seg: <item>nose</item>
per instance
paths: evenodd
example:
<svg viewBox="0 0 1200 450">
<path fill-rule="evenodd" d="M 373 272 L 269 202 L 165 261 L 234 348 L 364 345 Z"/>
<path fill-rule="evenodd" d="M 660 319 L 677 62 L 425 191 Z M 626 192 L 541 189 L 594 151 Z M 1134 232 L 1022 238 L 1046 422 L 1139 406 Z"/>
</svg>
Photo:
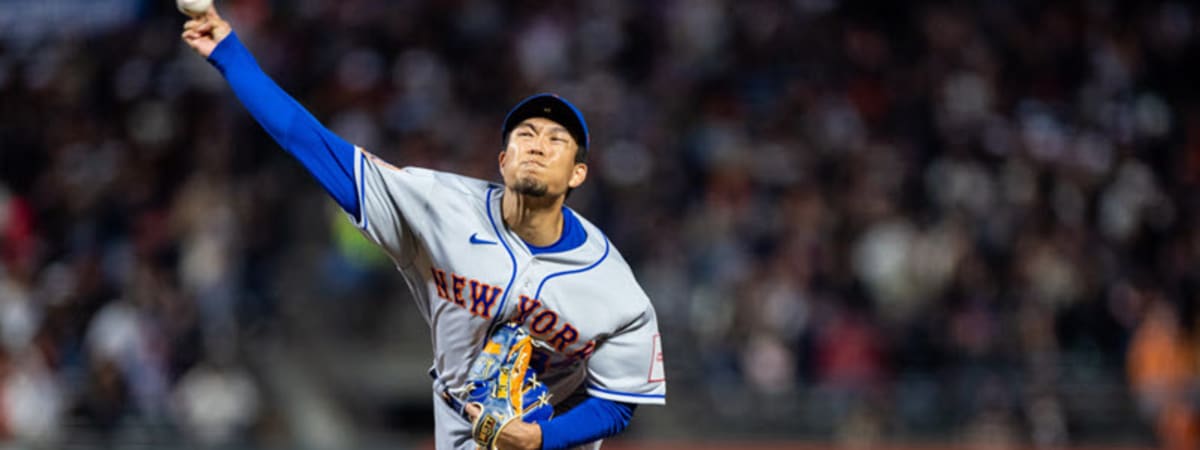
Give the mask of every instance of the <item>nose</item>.
<svg viewBox="0 0 1200 450">
<path fill-rule="evenodd" d="M 527 147 L 527 150 L 529 153 L 541 156 L 545 154 L 544 147 L 544 142 L 540 139 L 536 139 L 538 140 L 533 140 L 532 144 Z"/>
</svg>

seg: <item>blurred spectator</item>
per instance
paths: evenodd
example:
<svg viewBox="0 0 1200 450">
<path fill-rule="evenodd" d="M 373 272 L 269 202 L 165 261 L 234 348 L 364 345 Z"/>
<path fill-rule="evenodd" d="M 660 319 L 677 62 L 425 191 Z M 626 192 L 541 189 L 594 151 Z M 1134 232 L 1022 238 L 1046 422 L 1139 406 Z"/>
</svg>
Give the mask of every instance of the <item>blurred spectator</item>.
<svg viewBox="0 0 1200 450">
<path fill-rule="evenodd" d="M 1200 364 L 1196 361 L 1200 352 L 1195 342 L 1188 339 L 1180 325 L 1183 320 L 1175 308 L 1160 297 L 1154 296 L 1146 307 L 1145 317 L 1136 330 L 1130 347 L 1128 361 L 1129 379 L 1141 410 L 1155 425 L 1163 439 L 1164 448 L 1173 449 L 1196 448 L 1200 443 L 1200 415 L 1196 412 L 1195 395 L 1200 388 Z"/>
<path fill-rule="evenodd" d="M 0 399 L 3 399 L 2 414 L 4 421 L 3 428 L 8 436 L 26 442 L 42 445 L 55 444 L 62 436 L 62 424 L 63 394 L 55 379 L 44 363 L 40 354 L 32 349 L 18 354 L 6 354 L 2 379 L 3 383 L 0 387 Z"/>
<path fill-rule="evenodd" d="M 254 423 L 258 415 L 259 401 L 258 391 L 252 378 L 242 369 L 230 366 L 232 361 L 216 364 L 206 362 L 195 366 L 179 380 L 174 395 L 181 424 L 188 435 L 204 445 L 221 445 L 237 442 Z"/>
</svg>

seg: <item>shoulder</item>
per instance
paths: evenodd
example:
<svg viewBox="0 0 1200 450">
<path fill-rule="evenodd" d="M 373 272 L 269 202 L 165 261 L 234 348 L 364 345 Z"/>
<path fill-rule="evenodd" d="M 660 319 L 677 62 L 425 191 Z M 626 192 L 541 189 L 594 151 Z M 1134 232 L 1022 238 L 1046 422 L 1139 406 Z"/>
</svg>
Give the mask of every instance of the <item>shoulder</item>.
<svg viewBox="0 0 1200 450">
<path fill-rule="evenodd" d="M 406 166 L 398 167 L 367 151 L 359 149 L 365 161 L 379 169 L 380 176 L 398 180 L 417 186 L 423 187 L 425 191 L 432 195 L 460 194 L 465 196 L 480 197 L 492 188 L 500 188 L 498 184 L 484 180 L 453 173 L 415 166 Z"/>
<path fill-rule="evenodd" d="M 631 268 L 620 252 L 603 231 L 597 226 L 577 211 L 571 210 L 571 212 L 577 219 L 587 234 L 586 245 L 593 251 L 600 255 L 597 261 L 596 269 L 610 275 L 614 275 L 632 279 L 633 275 Z"/>
<path fill-rule="evenodd" d="M 433 180 L 434 184 L 440 188 L 444 188 L 454 192 L 472 196 L 478 196 L 493 188 L 501 188 L 498 184 L 484 180 L 453 173 L 434 170 L 430 169 L 413 167 L 405 168 L 413 171 L 415 176 L 420 176 L 427 177 Z"/>
<path fill-rule="evenodd" d="M 631 319 L 653 309 L 650 299 L 640 285 L 630 266 L 614 243 L 595 225 L 577 212 L 572 211 L 587 232 L 588 238 L 587 245 L 600 255 L 590 270 L 589 278 L 599 292 L 603 292 L 608 299 L 605 304 L 614 308 Z"/>
<path fill-rule="evenodd" d="M 570 212 L 576 219 L 585 232 L 587 237 L 585 244 L 590 252 L 596 253 L 599 257 L 596 262 L 602 270 L 625 272 L 632 274 L 627 263 L 615 246 L 601 229 L 578 211 L 568 208 Z"/>
</svg>

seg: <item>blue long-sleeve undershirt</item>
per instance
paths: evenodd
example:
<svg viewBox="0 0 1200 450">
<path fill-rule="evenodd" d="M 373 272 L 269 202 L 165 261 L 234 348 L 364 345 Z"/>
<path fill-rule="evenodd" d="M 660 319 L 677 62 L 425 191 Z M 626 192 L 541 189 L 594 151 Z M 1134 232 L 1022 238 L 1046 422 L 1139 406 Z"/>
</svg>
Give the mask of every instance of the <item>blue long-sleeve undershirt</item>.
<svg viewBox="0 0 1200 450">
<path fill-rule="evenodd" d="M 235 33 L 231 33 L 218 44 L 208 59 L 224 76 L 235 94 L 247 110 L 278 144 L 301 162 L 343 209 L 358 220 L 360 211 L 353 167 L 355 147 L 326 128 L 261 70 L 253 57 L 240 41 Z"/>
<path fill-rule="evenodd" d="M 542 450 L 561 450 L 591 442 L 618 434 L 628 426 L 636 405 L 612 401 L 594 397 L 590 397 L 562 415 L 540 423 L 542 434 Z"/>
</svg>

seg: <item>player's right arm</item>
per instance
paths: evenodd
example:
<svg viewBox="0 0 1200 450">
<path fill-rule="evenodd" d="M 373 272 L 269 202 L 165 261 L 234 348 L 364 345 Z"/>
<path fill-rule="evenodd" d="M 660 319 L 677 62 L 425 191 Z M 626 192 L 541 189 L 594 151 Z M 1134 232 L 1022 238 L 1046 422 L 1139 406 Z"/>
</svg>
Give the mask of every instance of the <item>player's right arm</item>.
<svg viewBox="0 0 1200 450">
<path fill-rule="evenodd" d="M 224 76 L 235 94 L 247 110 L 278 144 L 295 157 L 310 171 L 328 193 L 358 222 L 362 222 L 364 213 L 355 181 L 355 163 L 361 156 L 355 146 L 331 132 L 265 74 L 225 20 L 220 17 L 213 6 L 206 13 L 185 23 L 182 38 L 187 44 L 217 68 Z"/>
</svg>

